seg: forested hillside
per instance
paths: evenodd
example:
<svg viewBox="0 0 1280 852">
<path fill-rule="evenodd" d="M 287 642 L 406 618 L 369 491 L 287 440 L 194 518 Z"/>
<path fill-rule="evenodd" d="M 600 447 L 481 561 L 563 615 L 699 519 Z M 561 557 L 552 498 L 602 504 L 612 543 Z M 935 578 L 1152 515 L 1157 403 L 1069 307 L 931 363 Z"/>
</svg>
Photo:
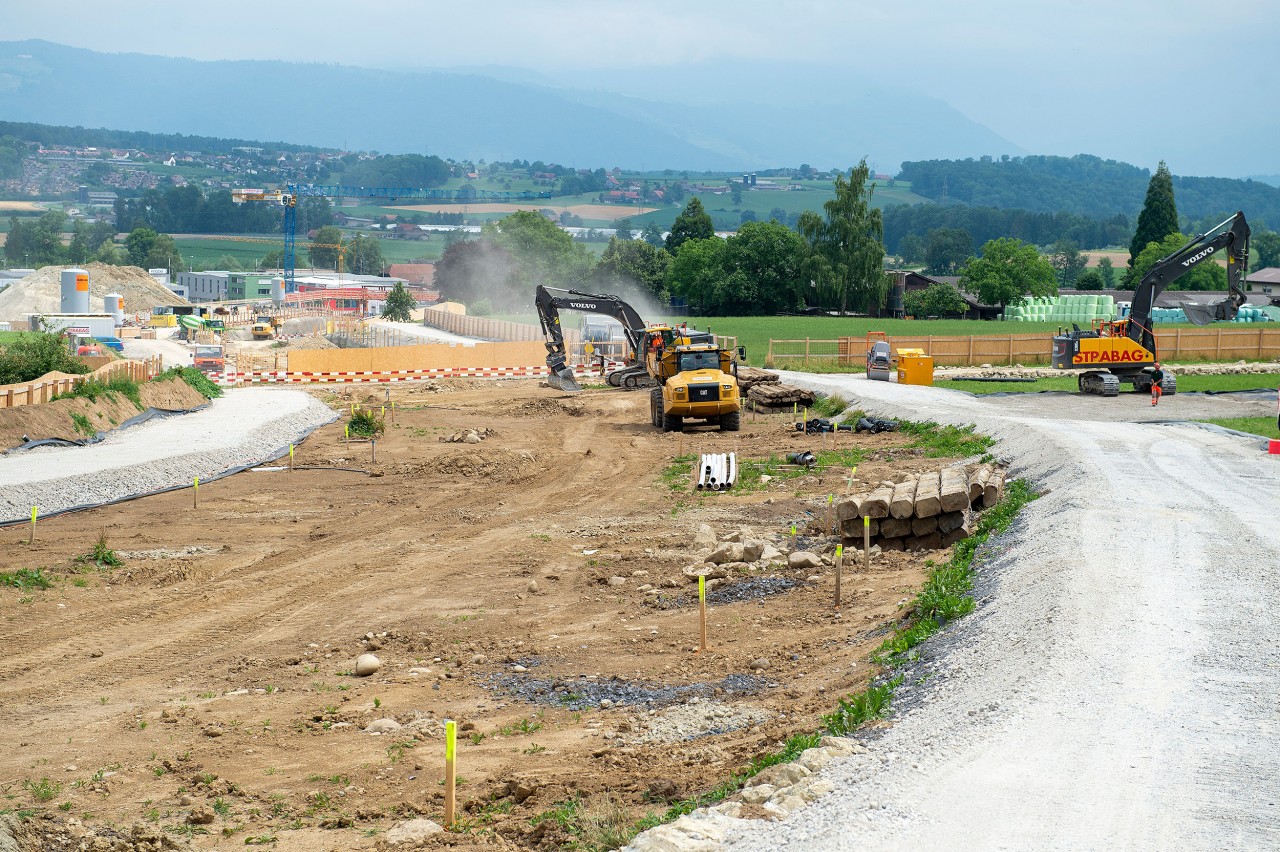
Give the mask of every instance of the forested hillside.
<svg viewBox="0 0 1280 852">
<path fill-rule="evenodd" d="M 1053 213 L 1062 211 L 1105 219 L 1121 212 L 1132 219 L 1140 209 L 1151 174 L 1147 169 L 1090 155 L 1078 155 L 1073 157 L 1035 156 L 904 162 L 897 179 L 910 181 L 914 192 L 942 203 L 1022 209 L 1032 212 Z M 1179 213 L 1193 221 L 1244 210 L 1251 221 L 1280 223 L 1280 188 L 1256 181 L 1219 178 L 1173 177 Z"/>
</svg>

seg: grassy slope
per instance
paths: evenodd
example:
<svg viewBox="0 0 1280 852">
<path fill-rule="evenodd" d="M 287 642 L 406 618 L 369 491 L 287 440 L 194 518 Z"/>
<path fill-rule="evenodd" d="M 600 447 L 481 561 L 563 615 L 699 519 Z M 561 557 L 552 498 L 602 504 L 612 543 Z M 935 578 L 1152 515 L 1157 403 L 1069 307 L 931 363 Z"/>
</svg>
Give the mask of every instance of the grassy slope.
<svg viewBox="0 0 1280 852">
<path fill-rule="evenodd" d="M 1246 417 L 1244 418 L 1230 418 L 1210 419 L 1201 422 L 1212 423 L 1226 428 L 1249 433 L 1272 439 L 1280 439 L 1280 428 L 1277 428 L 1277 419 L 1270 417 Z"/>
</svg>

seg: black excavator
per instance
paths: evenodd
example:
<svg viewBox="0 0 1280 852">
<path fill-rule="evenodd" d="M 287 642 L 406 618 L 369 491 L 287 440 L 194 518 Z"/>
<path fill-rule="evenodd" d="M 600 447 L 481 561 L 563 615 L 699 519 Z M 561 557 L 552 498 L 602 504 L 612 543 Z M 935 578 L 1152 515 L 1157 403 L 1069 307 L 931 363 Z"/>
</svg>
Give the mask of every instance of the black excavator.
<svg viewBox="0 0 1280 852">
<path fill-rule="evenodd" d="M 1092 329 L 1082 331 L 1078 326 L 1053 338 L 1052 365 L 1055 369 L 1080 370 L 1078 385 L 1081 392 L 1116 397 L 1121 382 L 1132 384 L 1138 392 L 1150 392 L 1154 364 L 1158 360 L 1157 345 L 1152 319 L 1154 301 L 1167 287 L 1200 264 L 1226 251 L 1229 298 L 1212 304 L 1185 303 L 1181 305 L 1189 322 L 1197 325 L 1233 320 L 1247 300 L 1244 283 L 1249 254 L 1250 229 L 1241 211 L 1209 230 L 1197 236 L 1175 252 L 1160 260 L 1145 274 L 1136 288 L 1129 316 L 1117 321 L 1095 320 Z M 1176 392 L 1176 378 L 1166 373 L 1162 385 L 1165 394 Z"/>
<path fill-rule="evenodd" d="M 617 296 L 609 294 L 593 294 L 571 289 L 550 288 L 538 284 L 535 294 L 535 304 L 542 329 L 547 338 L 548 384 L 560 390 L 581 391 L 572 368 L 567 365 L 567 352 L 558 311 L 568 310 L 607 315 L 621 322 L 628 345 L 628 354 L 622 367 L 607 374 L 606 380 L 609 385 L 630 390 L 654 384 L 645 363 L 646 347 L 657 345 L 668 348 L 680 344 L 715 341 L 710 333 L 678 329 L 665 325 L 648 326 L 635 309 Z"/>
</svg>

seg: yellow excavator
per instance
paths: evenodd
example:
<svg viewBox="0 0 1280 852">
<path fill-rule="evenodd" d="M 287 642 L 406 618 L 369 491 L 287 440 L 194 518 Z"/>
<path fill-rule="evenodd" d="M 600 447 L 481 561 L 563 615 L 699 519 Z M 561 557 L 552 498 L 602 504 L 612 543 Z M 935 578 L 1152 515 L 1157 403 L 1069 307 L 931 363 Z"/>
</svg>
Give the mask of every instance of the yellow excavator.
<svg viewBox="0 0 1280 852">
<path fill-rule="evenodd" d="M 1198 325 L 1234 319 L 1247 298 L 1243 282 L 1249 256 L 1250 229 L 1241 211 L 1204 233 L 1197 236 L 1175 252 L 1160 260 L 1145 274 L 1136 288 L 1129 316 L 1117 321 L 1095 320 L 1091 329 L 1083 330 L 1076 326 L 1053 337 L 1051 361 L 1053 369 L 1078 371 L 1078 388 L 1083 393 L 1117 397 L 1122 382 L 1133 385 L 1137 392 L 1149 392 L 1153 383 L 1154 364 L 1158 361 L 1157 343 L 1152 318 L 1154 300 L 1171 284 L 1199 264 L 1225 252 L 1228 260 L 1227 275 L 1230 296 L 1225 300 L 1210 304 L 1182 303 L 1188 322 Z M 1166 373 L 1160 386 L 1165 394 L 1176 393 L 1176 377 Z"/>
</svg>

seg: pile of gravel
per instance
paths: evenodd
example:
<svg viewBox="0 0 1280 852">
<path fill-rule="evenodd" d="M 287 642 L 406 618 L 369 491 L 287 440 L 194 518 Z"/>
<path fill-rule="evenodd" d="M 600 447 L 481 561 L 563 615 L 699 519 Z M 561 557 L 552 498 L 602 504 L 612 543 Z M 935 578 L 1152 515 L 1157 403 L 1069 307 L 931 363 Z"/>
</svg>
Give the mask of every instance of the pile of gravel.
<svg viewBox="0 0 1280 852">
<path fill-rule="evenodd" d="M 696 698 L 709 698 L 716 695 L 754 695 L 769 684 L 765 679 L 746 674 L 731 674 L 719 681 L 676 686 L 635 682 L 616 677 L 601 679 L 582 676 L 571 678 L 535 678 L 517 674 L 498 674 L 488 676 L 483 685 L 501 694 L 534 703 L 574 710 L 628 706 L 661 707 Z"/>
<path fill-rule="evenodd" d="M 761 708 L 739 707 L 716 701 L 708 701 L 694 697 L 687 703 L 655 711 L 640 723 L 644 731 L 627 739 L 630 743 L 684 742 L 702 737 L 722 734 L 759 724 L 767 720 L 771 714 Z"/>
<path fill-rule="evenodd" d="M 112 432 L 103 441 L 87 446 L 43 447 L 0 455 L 0 522 L 29 520 L 32 505 L 44 516 L 73 508 L 99 505 L 135 496 L 191 485 L 196 475 L 204 481 L 281 456 L 293 444 L 318 427 L 337 418 L 330 409 L 302 391 L 267 388 L 246 388 L 231 390 L 204 409 L 188 414 L 157 417 L 137 426 Z"/>
</svg>

